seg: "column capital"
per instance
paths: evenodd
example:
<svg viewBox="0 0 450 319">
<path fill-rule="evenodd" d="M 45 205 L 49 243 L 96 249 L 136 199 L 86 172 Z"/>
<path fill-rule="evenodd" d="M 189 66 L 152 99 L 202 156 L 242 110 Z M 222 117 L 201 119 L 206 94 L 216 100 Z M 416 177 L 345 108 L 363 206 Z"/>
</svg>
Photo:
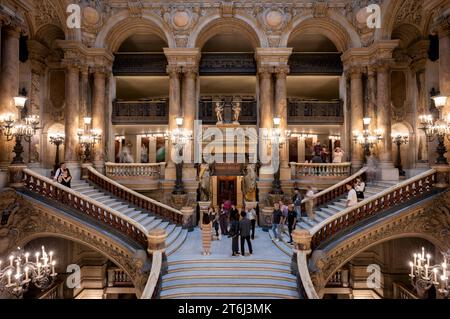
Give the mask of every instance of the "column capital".
<svg viewBox="0 0 450 319">
<path fill-rule="evenodd" d="M 180 67 L 182 73 L 186 73 L 185 70 L 194 70 L 196 74 L 198 71 L 201 55 L 200 48 L 164 48 L 164 53 L 166 56 L 168 63 L 169 67 Z M 187 72 L 191 71 L 186 71 Z"/>
<path fill-rule="evenodd" d="M 280 78 L 286 78 L 290 71 L 290 69 L 288 65 L 281 65 L 277 67 L 275 67 L 274 72 L 277 79 Z"/>
<path fill-rule="evenodd" d="M 388 73 L 390 70 L 392 65 L 392 61 L 390 60 L 378 60 L 376 64 L 377 72 L 380 73 Z"/>
<path fill-rule="evenodd" d="M 89 66 L 85 64 L 83 64 L 80 68 L 80 72 L 82 76 L 87 76 L 85 77 L 89 76 L 90 70 Z"/>
<path fill-rule="evenodd" d="M 198 67 L 193 65 L 182 66 L 182 72 L 185 77 L 187 77 L 196 78 L 198 74 Z"/>
<path fill-rule="evenodd" d="M 182 70 L 181 66 L 177 65 L 169 65 L 171 64 L 167 65 L 166 70 L 167 74 L 171 77 L 179 76 L 182 71 Z"/>
<path fill-rule="evenodd" d="M 367 68 L 367 73 L 369 78 L 374 77 L 375 77 L 377 71 L 377 67 L 374 65 L 368 65 Z"/>
<path fill-rule="evenodd" d="M 101 65 L 95 65 L 91 67 L 91 71 L 93 74 L 95 79 L 96 78 L 103 77 L 104 79 L 109 72 L 109 70 L 107 66 Z M 81 67 L 81 71 L 83 74 L 83 67 Z"/>
<path fill-rule="evenodd" d="M 356 66 L 351 66 L 347 68 L 346 73 L 347 77 L 351 78 L 352 80 L 361 79 L 363 74 L 367 71 L 366 67 L 358 65 L 354 65 Z"/>
<path fill-rule="evenodd" d="M 277 73 L 277 69 L 281 71 L 283 68 L 287 68 L 289 70 L 288 64 L 289 58 L 292 53 L 293 48 L 256 48 L 255 58 L 257 62 L 258 70 L 259 73 L 266 72 L 261 70 L 269 69 L 271 73 Z"/>
<path fill-rule="evenodd" d="M 274 71 L 274 69 L 273 67 L 269 67 L 265 66 L 267 67 L 259 67 L 258 70 L 259 77 L 263 79 L 270 79 Z"/>
</svg>

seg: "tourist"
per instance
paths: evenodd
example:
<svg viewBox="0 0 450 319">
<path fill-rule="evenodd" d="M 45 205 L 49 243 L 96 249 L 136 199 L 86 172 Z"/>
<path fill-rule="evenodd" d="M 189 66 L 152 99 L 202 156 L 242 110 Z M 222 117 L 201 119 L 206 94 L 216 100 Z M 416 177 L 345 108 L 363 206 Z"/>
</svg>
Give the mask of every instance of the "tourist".
<svg viewBox="0 0 450 319">
<path fill-rule="evenodd" d="M 251 231 L 252 229 L 251 239 L 254 240 L 255 235 L 256 219 L 257 217 L 255 209 L 252 207 L 246 206 L 246 215 L 249 220 L 250 220 L 251 224 Z"/>
<path fill-rule="evenodd" d="M 211 206 L 208 213 L 209 213 L 210 219 L 212 221 L 212 225 L 215 231 L 215 235 L 216 239 L 220 239 L 219 236 L 218 229 L 219 231 L 219 213 L 217 208 L 215 209 Z"/>
<path fill-rule="evenodd" d="M 355 190 L 351 184 L 347 184 L 346 186 L 348 193 L 348 194 L 346 202 L 346 206 L 349 207 L 355 206 L 358 202 L 357 195 Z"/>
<path fill-rule="evenodd" d="M 273 236 L 274 234 L 273 240 L 278 241 L 279 241 L 279 238 L 277 232 L 278 227 L 282 217 L 282 213 L 280 209 L 279 203 L 275 203 L 274 205 L 274 209 L 272 215 L 272 226 Z"/>
<path fill-rule="evenodd" d="M 288 213 L 288 206 L 286 205 L 281 201 L 280 202 L 280 209 L 282 213 L 282 216 L 278 227 L 278 231 L 279 239 L 282 240 L 283 240 L 282 234 L 286 232 L 285 226 L 286 226 L 287 219 Z"/>
<path fill-rule="evenodd" d="M 329 153 L 326 146 L 323 146 L 320 154 L 322 162 L 323 163 L 327 163 L 328 161 L 328 157 Z"/>
<path fill-rule="evenodd" d="M 230 212 L 229 216 L 230 214 L 230 219 L 233 219 L 233 217 L 237 217 L 238 221 L 239 219 L 239 211 L 236 206 L 237 205 L 232 204 L 231 207 Z"/>
<path fill-rule="evenodd" d="M 228 211 L 225 209 L 223 203 L 219 214 L 219 220 L 220 228 L 222 236 L 224 236 L 228 235 Z"/>
<path fill-rule="evenodd" d="M 333 153 L 333 163 L 342 163 L 343 155 L 344 157 L 344 152 L 340 147 L 336 147 Z"/>
<path fill-rule="evenodd" d="M 364 200 L 364 198 L 365 184 L 361 177 L 358 177 L 356 180 L 355 186 L 354 186 L 357 196 L 358 200 Z"/>
<path fill-rule="evenodd" d="M 306 201 L 305 205 L 307 216 L 312 220 L 316 219 L 315 218 L 314 205 L 314 195 L 315 197 L 314 191 L 311 185 L 310 184 L 307 188 L 307 191 L 305 197 L 306 197 Z"/>
<path fill-rule="evenodd" d="M 54 178 L 54 180 L 63 185 L 70 188 L 71 186 L 71 180 L 72 178 L 69 169 L 67 168 L 65 163 L 61 163 L 60 167 L 56 172 Z"/>
<path fill-rule="evenodd" d="M 376 159 L 372 153 L 371 155 L 367 157 L 367 172 L 366 170 L 367 181 L 368 183 L 372 183 L 376 181 L 378 172 L 378 163 Z"/>
<path fill-rule="evenodd" d="M 288 206 L 288 215 L 287 219 L 288 223 L 288 228 L 290 239 L 289 243 L 292 244 L 293 240 L 292 235 L 292 233 L 296 226 L 297 220 L 297 214 L 294 208 L 294 205 L 292 204 Z"/>
<path fill-rule="evenodd" d="M 247 244 L 249 249 L 249 253 L 251 256 L 253 252 L 250 237 L 251 228 L 251 224 L 250 220 L 246 217 L 246 213 L 242 211 L 241 216 L 242 218 L 239 223 L 240 234 L 241 248 L 241 255 L 245 257 L 245 241 L 247 241 Z"/>
<path fill-rule="evenodd" d="M 239 256 L 239 222 L 237 217 L 233 217 L 235 218 L 231 219 L 230 228 L 229 234 L 232 239 L 232 256 Z"/>
<path fill-rule="evenodd" d="M 203 214 L 202 222 L 201 226 L 202 240 L 203 251 L 203 255 L 210 255 L 211 241 L 211 229 L 212 231 L 210 216 L 209 218 L 209 214 Z"/>
<path fill-rule="evenodd" d="M 294 195 L 292 201 L 295 208 L 295 210 L 297 214 L 297 218 L 301 217 L 301 210 L 302 198 L 300 192 L 301 191 L 297 188 L 295 188 L 294 193 Z"/>
</svg>

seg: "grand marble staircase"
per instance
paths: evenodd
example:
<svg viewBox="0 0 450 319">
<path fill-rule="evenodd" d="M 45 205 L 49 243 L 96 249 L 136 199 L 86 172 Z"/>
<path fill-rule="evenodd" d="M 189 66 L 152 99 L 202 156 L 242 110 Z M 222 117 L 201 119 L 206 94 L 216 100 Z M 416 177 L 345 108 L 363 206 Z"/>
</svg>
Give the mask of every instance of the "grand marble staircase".
<svg viewBox="0 0 450 319">
<path fill-rule="evenodd" d="M 298 298 L 296 277 L 291 274 L 290 259 L 273 246 L 267 233 L 257 230 L 255 241 L 252 241 L 255 250 L 252 256 L 231 257 L 231 239 L 225 237 L 218 241 L 212 241 L 212 255 L 204 257 L 201 253 L 201 232 L 197 229 L 189 235 L 189 239 L 180 250 L 168 258 L 168 272 L 162 277 L 161 299 L 206 299 L 210 298 L 219 299 L 264 299 L 268 298 L 289 299 Z"/>
<path fill-rule="evenodd" d="M 303 217 L 297 222 L 297 228 L 309 230 L 323 221 L 332 216 L 340 212 L 346 208 L 346 201 L 347 195 L 345 194 L 330 202 L 315 208 L 315 219 L 313 220 L 307 217 Z M 364 194 L 366 199 L 374 196 L 380 193 L 388 188 L 394 186 L 399 182 L 382 181 L 378 181 L 367 185 Z M 289 239 L 288 235 L 285 231 L 282 235 L 282 241 L 274 241 L 275 245 L 280 249 L 287 255 L 292 255 L 292 247 L 289 243 L 288 245 Z M 272 231 L 269 231 L 271 238 L 273 237 Z"/>
<path fill-rule="evenodd" d="M 95 187 L 83 180 L 72 180 L 72 189 L 77 192 L 128 216 L 143 226 L 148 231 L 157 227 L 165 229 L 168 235 L 166 243 L 167 247 L 166 255 L 170 255 L 180 248 L 187 236 L 187 230 L 181 227 L 162 219 L 155 215 L 150 214 L 132 206 L 127 202 L 117 198 L 101 189 Z"/>
</svg>

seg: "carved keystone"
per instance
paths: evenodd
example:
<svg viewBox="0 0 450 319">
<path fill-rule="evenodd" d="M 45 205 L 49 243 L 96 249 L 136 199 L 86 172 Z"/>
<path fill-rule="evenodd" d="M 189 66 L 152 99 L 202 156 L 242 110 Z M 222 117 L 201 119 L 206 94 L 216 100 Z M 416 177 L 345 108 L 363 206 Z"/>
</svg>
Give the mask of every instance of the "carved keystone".
<svg viewBox="0 0 450 319">
<path fill-rule="evenodd" d="M 308 230 L 300 229 L 295 229 L 292 234 L 292 236 L 294 243 L 294 250 L 305 251 L 308 255 L 311 251 L 311 242 L 312 236 L 309 232 Z"/>
<path fill-rule="evenodd" d="M 166 243 L 167 233 L 164 229 L 160 228 L 156 228 L 152 230 L 151 230 L 148 235 L 147 237 L 148 241 L 148 246 L 147 251 L 150 255 L 154 253 L 156 251 L 160 251 L 164 252 L 166 248 Z"/>
</svg>

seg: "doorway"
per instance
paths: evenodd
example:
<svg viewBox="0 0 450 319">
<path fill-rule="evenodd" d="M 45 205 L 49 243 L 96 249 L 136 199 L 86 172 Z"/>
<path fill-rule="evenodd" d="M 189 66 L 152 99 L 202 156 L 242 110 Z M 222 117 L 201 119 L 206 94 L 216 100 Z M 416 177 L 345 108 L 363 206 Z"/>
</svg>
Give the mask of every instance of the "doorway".
<svg viewBox="0 0 450 319">
<path fill-rule="evenodd" d="M 217 204 L 220 205 L 229 199 L 233 204 L 237 205 L 237 177 L 235 176 L 219 176 L 217 179 Z"/>
</svg>

